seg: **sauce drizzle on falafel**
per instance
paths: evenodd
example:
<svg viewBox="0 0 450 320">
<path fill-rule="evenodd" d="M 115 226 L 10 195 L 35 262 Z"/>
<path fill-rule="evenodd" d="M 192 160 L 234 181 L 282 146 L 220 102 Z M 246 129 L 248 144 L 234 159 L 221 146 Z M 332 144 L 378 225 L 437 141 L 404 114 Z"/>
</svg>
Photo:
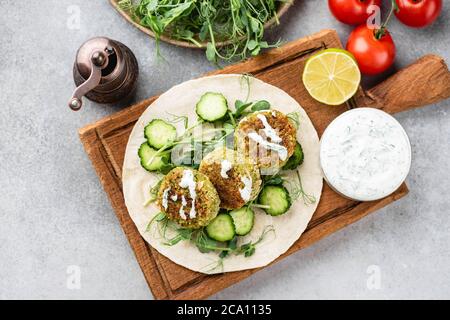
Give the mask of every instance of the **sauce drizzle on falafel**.
<svg viewBox="0 0 450 320">
<path fill-rule="evenodd" d="M 258 114 L 257 117 L 262 123 L 264 127 L 264 129 L 263 130 L 266 136 L 271 139 L 271 142 L 276 143 L 280 143 L 282 142 L 282 138 L 279 137 L 276 131 L 268 122 L 266 117 L 262 114 Z"/>
<path fill-rule="evenodd" d="M 241 180 L 244 185 L 244 188 L 240 189 L 241 198 L 246 202 L 250 201 L 251 200 L 251 196 L 253 183 L 251 176 L 244 176 L 246 177 L 241 177 Z"/>
<path fill-rule="evenodd" d="M 232 163 L 226 159 L 225 159 L 221 161 L 221 174 L 222 178 L 227 179 L 229 178 L 228 173 L 232 168 Z"/>
<path fill-rule="evenodd" d="M 187 205 L 187 202 L 185 197 L 183 194 L 182 199 L 182 204 L 179 211 L 180 216 L 183 220 L 187 220 L 187 215 L 186 217 L 184 209 Z"/>
<path fill-rule="evenodd" d="M 165 213 L 168 219 L 178 224 L 182 227 L 192 229 L 198 229 L 207 226 L 217 215 L 219 211 L 220 199 L 216 189 L 207 176 L 194 169 L 190 169 L 185 167 L 177 167 L 170 171 L 163 179 L 160 185 L 157 197 L 157 203 L 160 210 Z M 168 206 L 166 210 L 163 205 L 164 191 L 169 188 L 168 197 Z M 195 186 L 195 201 L 192 200 L 189 185 Z M 195 218 L 189 218 L 189 210 L 195 213 Z M 180 181 L 185 180 L 181 185 L 187 185 L 187 187 L 180 187 Z M 189 178 L 191 172 L 193 177 Z"/>
<path fill-rule="evenodd" d="M 250 114 L 240 121 L 235 132 L 234 139 L 238 153 L 255 160 L 260 169 L 264 170 L 263 175 L 268 173 L 264 169 L 278 169 L 282 167 L 293 153 L 296 145 L 297 135 L 297 130 L 290 120 L 288 116 L 277 110 L 267 110 L 263 111 L 258 111 Z"/>
<path fill-rule="evenodd" d="M 162 203 L 162 207 L 163 206 L 166 211 L 168 207 L 168 201 L 169 193 L 171 189 L 170 187 L 166 189 L 165 189 L 163 193 Z"/>
<path fill-rule="evenodd" d="M 284 161 L 288 158 L 288 152 L 287 148 L 279 144 L 270 142 L 266 140 L 261 136 L 255 132 L 250 132 L 248 135 L 249 138 L 254 141 L 258 144 L 262 146 L 263 148 L 277 152 L 281 160 Z"/>
<path fill-rule="evenodd" d="M 194 179 L 194 175 L 192 171 L 190 170 L 185 170 L 184 169 L 182 178 L 179 184 L 181 188 L 188 188 L 192 202 L 191 209 L 189 215 L 190 218 L 193 219 L 197 216 L 196 215 L 195 203 L 197 195 L 196 192 L 196 183 Z"/>
</svg>

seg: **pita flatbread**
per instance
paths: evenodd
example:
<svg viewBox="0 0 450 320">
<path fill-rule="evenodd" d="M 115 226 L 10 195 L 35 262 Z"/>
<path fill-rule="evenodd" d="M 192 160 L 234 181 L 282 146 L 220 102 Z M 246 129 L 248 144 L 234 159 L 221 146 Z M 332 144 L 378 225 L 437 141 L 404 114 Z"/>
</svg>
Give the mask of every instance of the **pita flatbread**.
<svg viewBox="0 0 450 320">
<path fill-rule="evenodd" d="M 179 265 L 195 271 L 209 274 L 236 271 L 266 266 L 288 250 L 303 233 L 318 205 L 322 191 L 323 177 L 319 162 L 319 140 L 317 132 L 306 113 L 296 101 L 284 91 L 255 78 L 249 78 L 250 92 L 242 75 L 219 75 L 185 82 L 170 89 L 151 104 L 138 120 L 129 138 L 123 168 L 123 187 L 126 206 L 131 217 L 143 238 L 160 253 Z M 217 252 L 201 253 L 192 243 L 185 241 L 173 246 L 164 245 L 156 229 L 156 224 L 152 225 L 151 230 L 146 232 L 149 222 L 160 211 L 155 204 L 144 206 L 149 197 L 149 189 L 161 178 L 157 174 L 149 173 L 141 167 L 137 151 L 144 140 L 144 128 L 153 118 L 172 120 L 174 114 L 189 117 L 191 124 L 196 122 L 195 105 L 205 92 L 221 92 L 227 99 L 232 110 L 236 100 L 245 100 L 249 94 L 248 101 L 268 100 L 273 108 L 284 113 L 298 112 L 300 116 L 300 124 L 297 137 L 303 148 L 305 160 L 298 170 L 302 178 L 303 186 L 306 193 L 315 197 L 315 203 L 305 204 L 301 197 L 293 204 L 289 212 L 276 218 L 266 214 L 261 210 L 255 208 L 255 225 L 250 234 L 240 238 L 238 245 L 257 240 L 268 226 L 273 226 L 274 231 L 267 235 L 263 242 L 258 244 L 255 254 L 249 257 L 233 254 L 226 257 L 220 267 L 213 266 L 220 261 Z M 179 123 L 177 129 L 179 134 L 183 132 L 183 126 Z M 295 171 L 289 173 L 295 176 Z"/>
</svg>

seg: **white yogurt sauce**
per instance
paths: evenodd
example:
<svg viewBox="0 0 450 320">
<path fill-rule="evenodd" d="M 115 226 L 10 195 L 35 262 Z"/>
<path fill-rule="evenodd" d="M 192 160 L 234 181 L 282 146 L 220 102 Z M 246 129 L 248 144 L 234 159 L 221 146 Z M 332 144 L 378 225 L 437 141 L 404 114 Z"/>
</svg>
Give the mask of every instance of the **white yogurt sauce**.
<svg viewBox="0 0 450 320">
<path fill-rule="evenodd" d="M 190 170 L 185 170 L 184 169 L 182 178 L 179 184 L 180 188 L 188 188 L 189 190 L 190 196 L 192 200 L 191 211 L 190 209 L 189 217 L 192 219 L 196 217 L 195 201 L 197 196 L 196 191 L 196 183 L 194 179 L 194 175 L 192 171 Z"/>
<path fill-rule="evenodd" d="M 244 186 L 245 187 L 239 190 L 240 192 L 241 198 L 246 202 L 250 201 L 251 197 L 252 189 L 253 182 L 251 177 L 249 176 L 245 177 L 241 177 L 241 181 L 243 182 Z"/>
<path fill-rule="evenodd" d="M 222 178 L 227 179 L 229 178 L 228 173 L 232 168 L 232 163 L 229 161 L 225 159 L 226 160 L 222 160 L 221 165 L 221 174 Z"/>
<path fill-rule="evenodd" d="M 321 141 L 320 160 L 326 180 L 335 190 L 347 197 L 360 201 L 371 201 L 383 198 L 397 190 L 407 177 L 411 163 L 411 146 L 406 133 L 398 121 L 388 114 L 380 110 L 372 108 L 358 108 L 347 112 L 335 119 L 324 132 Z"/>
<path fill-rule="evenodd" d="M 169 193 L 171 189 L 172 188 L 168 188 L 164 190 L 162 200 L 162 205 L 165 210 L 169 209 L 168 208 L 168 199 Z"/>
<path fill-rule="evenodd" d="M 280 159 L 283 161 L 287 159 L 288 153 L 287 148 L 279 144 L 275 143 L 269 142 L 266 140 L 261 136 L 255 132 L 250 132 L 248 135 L 249 138 L 257 143 L 264 148 L 270 150 L 274 151 L 278 153 Z"/>
<path fill-rule="evenodd" d="M 178 200 L 178 196 L 176 194 L 170 197 L 170 199 L 174 202 L 176 202 Z"/>
<path fill-rule="evenodd" d="M 271 142 L 278 143 L 282 142 L 282 140 L 278 135 L 273 127 L 271 127 L 267 120 L 267 118 L 262 114 L 258 114 L 257 116 L 259 120 L 263 123 L 264 127 L 264 129 L 263 130 L 266 136 L 271 139 Z"/>
<path fill-rule="evenodd" d="M 187 202 L 184 195 L 182 197 L 182 204 L 179 211 L 180 216 L 183 220 L 187 220 L 187 217 L 185 213 L 184 209 L 187 205 Z"/>
</svg>

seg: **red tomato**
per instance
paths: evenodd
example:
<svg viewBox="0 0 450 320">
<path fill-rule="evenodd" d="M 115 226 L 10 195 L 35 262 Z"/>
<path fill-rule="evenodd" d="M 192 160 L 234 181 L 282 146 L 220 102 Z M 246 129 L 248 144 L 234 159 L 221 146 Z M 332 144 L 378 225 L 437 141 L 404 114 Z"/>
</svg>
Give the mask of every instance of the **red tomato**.
<svg viewBox="0 0 450 320">
<path fill-rule="evenodd" d="M 399 11 L 395 13 L 398 19 L 407 26 L 419 28 L 428 26 L 434 22 L 440 14 L 442 10 L 442 0 L 396 0 L 399 8 Z"/>
<path fill-rule="evenodd" d="M 353 54 L 358 63 L 360 69 L 363 74 L 374 75 L 382 72 L 388 69 L 394 63 L 396 52 L 396 48 L 392 38 L 387 29 L 381 39 L 376 39 L 375 34 L 376 30 L 368 28 L 366 25 L 361 25 L 354 30 L 350 35 L 347 45 L 347 50 Z"/>
<path fill-rule="evenodd" d="M 374 5 L 381 6 L 381 0 L 328 0 L 329 7 L 331 12 L 336 18 L 343 23 L 351 25 L 357 25 L 365 23 L 369 19 L 369 14 L 367 13 L 367 9 L 370 5 Z"/>
</svg>

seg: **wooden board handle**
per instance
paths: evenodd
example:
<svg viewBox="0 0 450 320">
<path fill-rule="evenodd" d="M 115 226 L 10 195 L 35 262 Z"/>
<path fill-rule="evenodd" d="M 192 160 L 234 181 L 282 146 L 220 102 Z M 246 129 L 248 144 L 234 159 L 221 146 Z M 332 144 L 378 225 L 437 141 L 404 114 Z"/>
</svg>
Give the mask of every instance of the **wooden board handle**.
<svg viewBox="0 0 450 320">
<path fill-rule="evenodd" d="M 355 97 L 358 106 L 375 107 L 383 110 L 389 113 L 395 113 L 439 102 L 450 97 L 450 73 L 446 64 L 442 57 L 434 55 L 426 55 L 407 67 L 398 72 L 386 80 L 360 96 Z"/>
</svg>

